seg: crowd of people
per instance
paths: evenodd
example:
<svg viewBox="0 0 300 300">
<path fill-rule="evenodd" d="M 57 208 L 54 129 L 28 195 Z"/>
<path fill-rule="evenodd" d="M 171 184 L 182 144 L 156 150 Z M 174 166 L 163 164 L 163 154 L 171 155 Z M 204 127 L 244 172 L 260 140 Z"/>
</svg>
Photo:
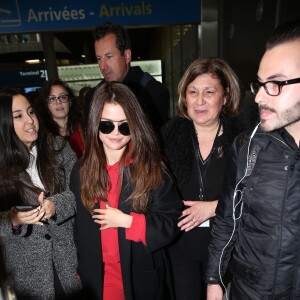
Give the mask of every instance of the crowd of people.
<svg viewBox="0 0 300 300">
<path fill-rule="evenodd" d="M 241 87 L 237 74 L 223 58 L 200 57 L 191 63 L 184 73 L 178 86 L 178 100 L 176 117 L 169 118 L 169 93 L 168 88 L 138 67 L 131 67 L 131 49 L 130 42 L 125 27 L 110 23 L 101 24 L 95 28 L 95 55 L 104 78 L 95 88 L 84 88 L 77 97 L 66 82 L 58 78 L 46 81 L 37 93 L 25 95 L 19 89 L 5 88 L 0 89 L 0 222 L 0 281 L 5 281 L 18 300 L 85 299 L 116 300 L 223 300 L 300 299 L 300 268 L 299 264 L 300 232 L 300 20 L 280 25 L 266 42 L 265 52 L 261 59 L 256 79 L 249 85 L 259 112 L 250 117 L 248 126 L 241 111 Z"/>
</svg>

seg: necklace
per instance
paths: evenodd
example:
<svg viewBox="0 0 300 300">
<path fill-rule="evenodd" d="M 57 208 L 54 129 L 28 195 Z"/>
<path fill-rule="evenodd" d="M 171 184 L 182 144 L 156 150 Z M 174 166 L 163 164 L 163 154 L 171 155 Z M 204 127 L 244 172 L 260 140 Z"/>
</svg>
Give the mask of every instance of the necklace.
<svg viewBox="0 0 300 300">
<path fill-rule="evenodd" d="M 215 137 L 214 140 L 212 148 L 209 154 L 205 160 L 203 160 L 199 149 L 199 139 L 196 127 L 195 130 L 197 138 L 197 142 L 193 140 L 193 144 L 197 161 L 198 162 L 199 184 L 199 199 L 203 201 L 203 200 L 207 199 L 207 198 L 204 186 L 204 178 L 206 177 L 207 171 L 208 171 L 212 156 L 215 150 L 215 143 L 221 129 L 221 122 L 219 122 L 218 129 Z"/>
</svg>

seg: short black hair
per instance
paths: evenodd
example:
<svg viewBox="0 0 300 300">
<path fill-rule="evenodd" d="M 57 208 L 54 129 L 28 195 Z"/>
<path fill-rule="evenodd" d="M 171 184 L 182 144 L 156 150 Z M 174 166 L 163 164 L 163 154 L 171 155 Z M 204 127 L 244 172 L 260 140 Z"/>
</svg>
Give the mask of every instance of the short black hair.
<svg viewBox="0 0 300 300">
<path fill-rule="evenodd" d="M 96 27 L 94 33 L 94 37 L 95 41 L 97 41 L 103 38 L 107 35 L 110 34 L 114 34 L 116 37 L 116 46 L 119 50 L 123 56 L 126 49 L 131 49 L 131 45 L 129 37 L 127 30 L 123 26 L 109 22 L 105 22 L 107 23 L 100 24 Z"/>
<path fill-rule="evenodd" d="M 287 42 L 293 41 L 297 39 L 300 39 L 300 19 L 290 21 L 281 25 L 280 25 L 276 28 L 274 32 L 267 41 L 266 46 L 266 50 L 268 50 L 274 48 L 274 47 Z"/>
</svg>

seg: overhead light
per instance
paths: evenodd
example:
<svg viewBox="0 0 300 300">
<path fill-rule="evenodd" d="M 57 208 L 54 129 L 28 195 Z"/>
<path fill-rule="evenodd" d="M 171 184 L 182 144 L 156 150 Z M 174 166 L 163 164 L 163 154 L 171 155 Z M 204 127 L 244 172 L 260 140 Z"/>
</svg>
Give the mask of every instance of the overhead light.
<svg viewBox="0 0 300 300">
<path fill-rule="evenodd" d="M 40 60 L 38 59 L 31 59 L 24 61 L 29 64 L 36 64 L 40 63 Z"/>
<path fill-rule="evenodd" d="M 82 54 L 81 57 L 84 58 L 86 57 L 85 54 Z"/>
</svg>

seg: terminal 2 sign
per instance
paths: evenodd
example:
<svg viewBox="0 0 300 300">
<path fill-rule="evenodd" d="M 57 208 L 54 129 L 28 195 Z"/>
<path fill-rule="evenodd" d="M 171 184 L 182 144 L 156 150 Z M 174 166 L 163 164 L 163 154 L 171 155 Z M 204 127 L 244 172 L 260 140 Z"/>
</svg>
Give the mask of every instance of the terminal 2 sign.
<svg viewBox="0 0 300 300">
<path fill-rule="evenodd" d="M 44 0 L 40 1 L 32 0 L 0 0 L 0 33 L 33 32 L 80 29 L 87 29 L 94 28 L 97 24 L 105 22 L 111 22 L 129 26 L 150 25 L 185 24 L 200 23 L 201 9 L 200 0 L 188 0 L 184 1 L 180 0 L 99 0 L 95 1 L 89 0 Z"/>
</svg>

